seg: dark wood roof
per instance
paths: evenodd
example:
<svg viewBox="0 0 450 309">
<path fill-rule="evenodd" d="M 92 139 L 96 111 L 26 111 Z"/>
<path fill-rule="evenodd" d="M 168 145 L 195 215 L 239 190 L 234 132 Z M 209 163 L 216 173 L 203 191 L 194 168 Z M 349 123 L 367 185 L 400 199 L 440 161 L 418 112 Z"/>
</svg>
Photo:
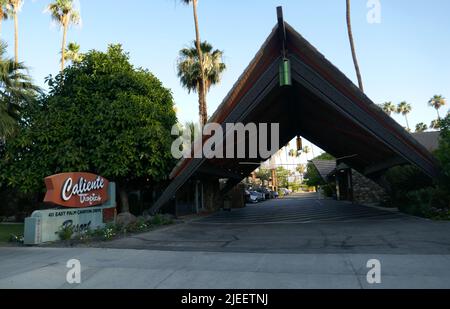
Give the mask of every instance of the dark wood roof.
<svg viewBox="0 0 450 309">
<path fill-rule="evenodd" d="M 411 163 L 423 170 L 428 175 L 433 177 L 438 175 L 438 166 L 436 160 L 429 151 L 375 104 L 341 72 L 288 24 L 284 23 L 286 39 L 280 38 L 280 24 L 276 26 L 254 58 L 211 118 L 209 122 L 224 123 L 280 123 L 280 146 L 284 145 L 297 135 L 303 136 L 335 157 L 345 159 L 339 160 L 375 181 L 387 169 L 398 164 Z M 171 173 L 172 182 L 154 206 L 154 211 L 171 199 L 180 187 L 194 175 L 210 173 L 214 177 L 231 178 L 236 184 L 255 169 L 255 165 L 244 165 L 242 161 L 260 163 L 265 158 L 239 160 L 235 159 L 183 159 Z M 292 87 L 281 87 L 279 80 L 279 68 L 282 61 L 283 42 L 287 49 L 287 58 L 291 61 L 292 73 Z M 248 137 L 243 141 L 248 145 Z"/>
</svg>

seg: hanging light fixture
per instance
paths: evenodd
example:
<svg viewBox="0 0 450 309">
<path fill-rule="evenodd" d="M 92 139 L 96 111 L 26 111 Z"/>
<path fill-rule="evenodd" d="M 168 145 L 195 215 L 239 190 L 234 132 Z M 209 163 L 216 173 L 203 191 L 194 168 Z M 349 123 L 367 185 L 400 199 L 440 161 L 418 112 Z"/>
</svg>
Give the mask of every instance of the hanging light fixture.
<svg viewBox="0 0 450 309">
<path fill-rule="evenodd" d="M 297 150 L 298 152 L 302 152 L 303 148 L 302 138 L 299 136 L 297 136 L 296 145 L 297 143 Z"/>
</svg>

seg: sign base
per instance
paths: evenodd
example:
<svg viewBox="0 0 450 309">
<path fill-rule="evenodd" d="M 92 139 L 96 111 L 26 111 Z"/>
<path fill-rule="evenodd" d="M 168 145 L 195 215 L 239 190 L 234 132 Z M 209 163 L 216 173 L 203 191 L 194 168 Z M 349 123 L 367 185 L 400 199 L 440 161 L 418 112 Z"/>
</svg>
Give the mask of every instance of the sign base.
<svg viewBox="0 0 450 309">
<path fill-rule="evenodd" d="M 104 227 L 108 223 L 115 222 L 116 213 L 115 184 L 110 182 L 108 190 L 109 199 L 106 203 L 98 207 L 78 208 L 74 208 L 54 209 L 38 211 L 33 212 L 32 216 L 25 219 L 24 245 L 37 245 L 42 243 L 51 242 L 59 240 L 58 232 L 61 228 L 68 227 L 73 228 L 74 234 L 78 234 L 88 230 L 93 230 Z"/>
</svg>

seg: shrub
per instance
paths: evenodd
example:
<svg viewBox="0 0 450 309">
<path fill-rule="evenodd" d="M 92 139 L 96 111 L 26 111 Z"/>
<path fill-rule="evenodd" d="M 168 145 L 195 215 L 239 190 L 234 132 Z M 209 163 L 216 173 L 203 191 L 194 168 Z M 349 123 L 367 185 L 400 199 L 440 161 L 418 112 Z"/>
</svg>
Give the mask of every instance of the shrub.
<svg viewBox="0 0 450 309">
<path fill-rule="evenodd" d="M 9 240 L 10 243 L 16 243 L 23 244 L 24 240 L 24 239 L 23 235 L 17 235 L 11 234 Z"/>
<path fill-rule="evenodd" d="M 72 239 L 74 232 L 73 227 L 71 226 L 64 226 L 59 229 L 58 234 L 59 238 L 64 241 Z"/>
<path fill-rule="evenodd" d="M 399 210 L 404 212 L 415 216 L 426 217 L 431 217 L 431 208 L 430 206 L 433 194 L 434 188 L 426 188 L 419 190 L 410 192 L 406 194 L 406 198 L 407 202 L 399 205 Z"/>
<path fill-rule="evenodd" d="M 150 221 L 151 224 L 155 226 L 168 225 L 173 223 L 173 219 L 171 218 L 167 215 L 156 214 Z"/>
<path fill-rule="evenodd" d="M 323 194 L 324 192 L 325 197 L 335 197 L 333 196 L 337 193 L 335 193 L 335 186 L 334 188 L 332 184 L 328 184 L 321 187 L 323 190 Z"/>
<path fill-rule="evenodd" d="M 450 113 L 445 119 L 441 121 L 441 132 L 440 136 L 439 147 L 437 151 L 436 150 L 436 155 L 440 162 L 442 169 L 442 177 L 439 182 L 441 187 L 450 195 Z"/>
<path fill-rule="evenodd" d="M 163 224 L 163 219 L 161 215 L 160 214 L 156 214 L 151 220 L 151 224 L 154 225 L 158 226 Z"/>
</svg>

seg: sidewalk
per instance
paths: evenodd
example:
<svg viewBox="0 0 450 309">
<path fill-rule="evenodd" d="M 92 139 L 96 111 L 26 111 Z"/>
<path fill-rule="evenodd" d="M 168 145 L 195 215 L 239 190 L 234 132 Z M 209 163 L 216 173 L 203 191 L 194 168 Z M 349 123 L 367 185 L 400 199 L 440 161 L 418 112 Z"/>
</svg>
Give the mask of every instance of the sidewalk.
<svg viewBox="0 0 450 309">
<path fill-rule="evenodd" d="M 450 288 L 450 255 L 396 255 L 384 254 L 380 255 L 356 254 L 284 254 L 208 252 L 157 251 L 112 249 L 88 249 L 84 248 L 66 249 L 44 248 L 0 248 L 0 288 L 131 288 L 236 289 L 324 288 L 328 289 L 343 288 L 359 289 L 364 288 Z M 82 283 L 78 285 L 71 285 L 65 282 L 67 271 L 66 264 L 69 259 L 77 259 L 81 262 L 82 276 Z M 369 270 L 366 266 L 368 259 L 378 259 L 381 263 L 381 284 L 371 285 L 367 283 L 366 276 Z"/>
</svg>

